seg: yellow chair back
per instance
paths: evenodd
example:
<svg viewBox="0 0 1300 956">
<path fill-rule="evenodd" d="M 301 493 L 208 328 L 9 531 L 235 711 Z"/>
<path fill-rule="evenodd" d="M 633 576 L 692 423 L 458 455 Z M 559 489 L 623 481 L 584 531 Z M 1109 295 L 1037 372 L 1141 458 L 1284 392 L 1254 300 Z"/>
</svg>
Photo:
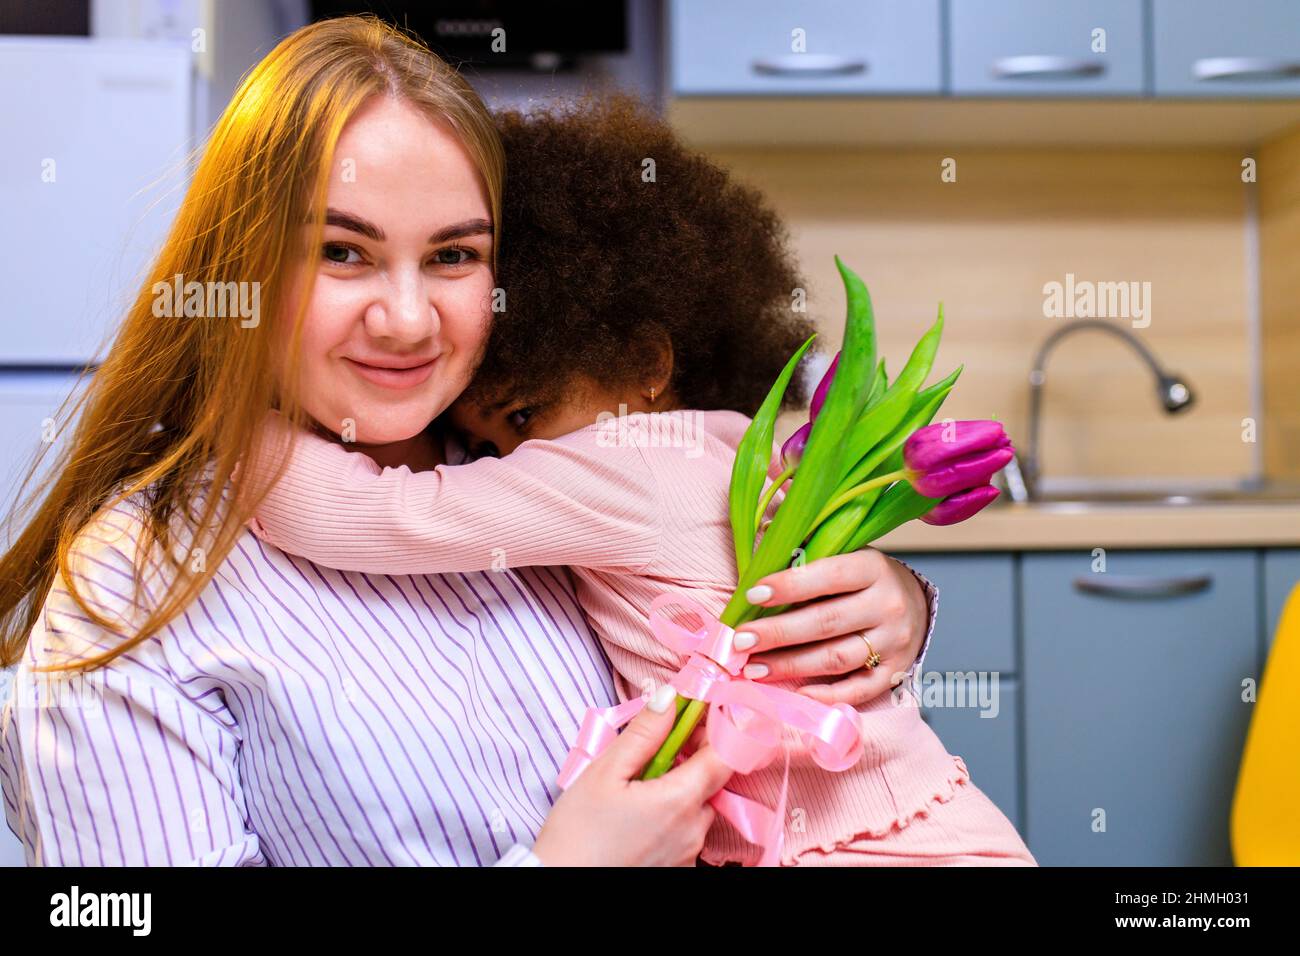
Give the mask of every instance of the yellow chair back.
<svg viewBox="0 0 1300 956">
<path fill-rule="evenodd" d="M 1252 716 L 1239 774 L 1231 814 L 1231 839 L 1234 861 L 1239 866 L 1300 866 L 1300 584 L 1290 594 L 1278 624 Z"/>
</svg>

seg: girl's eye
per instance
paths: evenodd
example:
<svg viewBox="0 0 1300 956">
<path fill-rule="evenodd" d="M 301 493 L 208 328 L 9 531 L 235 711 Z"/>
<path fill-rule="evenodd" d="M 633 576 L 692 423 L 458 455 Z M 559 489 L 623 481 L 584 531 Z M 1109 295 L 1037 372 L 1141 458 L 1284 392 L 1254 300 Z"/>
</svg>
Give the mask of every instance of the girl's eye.
<svg viewBox="0 0 1300 956">
<path fill-rule="evenodd" d="M 507 420 L 510 425 L 518 430 L 524 428 L 535 411 L 531 408 L 524 407 L 511 413 L 507 416 Z"/>
<path fill-rule="evenodd" d="M 360 262 L 360 256 L 356 249 L 340 243 L 325 243 L 322 248 L 323 257 L 329 262 L 337 264 L 356 264 Z M 350 259 L 349 256 L 356 256 L 356 259 Z"/>
</svg>

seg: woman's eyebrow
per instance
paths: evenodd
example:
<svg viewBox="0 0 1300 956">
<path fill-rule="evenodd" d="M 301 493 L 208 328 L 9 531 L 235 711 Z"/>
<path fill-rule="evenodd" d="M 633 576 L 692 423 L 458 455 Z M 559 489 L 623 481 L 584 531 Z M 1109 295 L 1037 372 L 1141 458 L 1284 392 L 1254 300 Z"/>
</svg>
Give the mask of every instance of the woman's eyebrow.
<svg viewBox="0 0 1300 956">
<path fill-rule="evenodd" d="M 337 226 L 360 234 L 376 242 L 383 242 L 386 236 L 381 228 L 361 218 L 349 213 L 330 208 L 326 210 L 325 225 Z"/>
<path fill-rule="evenodd" d="M 384 231 L 376 225 L 353 214 L 330 208 L 326 212 L 325 224 L 355 232 L 377 242 L 383 242 L 386 237 Z M 429 245 L 437 245 L 451 240 L 481 235 L 491 235 L 493 231 L 492 223 L 488 220 L 479 218 L 448 225 L 438 230 L 428 238 Z"/>
<path fill-rule="evenodd" d="M 492 223 L 484 219 L 473 219 L 444 227 L 431 235 L 428 240 L 429 244 L 434 245 L 456 239 L 482 235 L 491 235 L 493 231 Z"/>
</svg>

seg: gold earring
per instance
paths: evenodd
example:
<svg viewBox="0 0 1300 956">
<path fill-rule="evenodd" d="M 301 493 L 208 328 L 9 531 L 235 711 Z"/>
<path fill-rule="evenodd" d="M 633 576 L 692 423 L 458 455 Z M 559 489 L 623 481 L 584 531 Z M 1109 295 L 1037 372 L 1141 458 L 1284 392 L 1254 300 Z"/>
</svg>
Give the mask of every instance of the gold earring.
<svg viewBox="0 0 1300 956">
<path fill-rule="evenodd" d="M 654 386 L 651 386 L 649 396 L 651 404 L 655 401 L 656 389 Z"/>
</svg>

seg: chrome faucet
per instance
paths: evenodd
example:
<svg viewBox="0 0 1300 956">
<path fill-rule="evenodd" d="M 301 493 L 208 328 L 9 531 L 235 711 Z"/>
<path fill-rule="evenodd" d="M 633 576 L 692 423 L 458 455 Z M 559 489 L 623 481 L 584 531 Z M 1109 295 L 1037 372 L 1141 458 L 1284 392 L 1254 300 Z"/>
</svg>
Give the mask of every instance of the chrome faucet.
<svg viewBox="0 0 1300 956">
<path fill-rule="evenodd" d="M 1131 345 L 1155 376 L 1157 397 L 1168 415 L 1188 409 L 1194 402 L 1194 393 L 1182 379 L 1161 367 L 1152 353 L 1132 332 L 1120 326 L 1097 319 L 1079 319 L 1066 324 L 1049 335 L 1039 349 L 1029 375 L 1030 395 L 1028 434 L 1026 452 L 1018 468 L 1009 467 L 1009 489 L 1014 500 L 1024 500 L 1036 497 L 1040 489 L 1042 456 L 1039 442 L 1042 396 L 1046 380 L 1045 365 L 1049 353 L 1063 338 L 1074 332 L 1089 329 L 1108 332 Z"/>
</svg>

